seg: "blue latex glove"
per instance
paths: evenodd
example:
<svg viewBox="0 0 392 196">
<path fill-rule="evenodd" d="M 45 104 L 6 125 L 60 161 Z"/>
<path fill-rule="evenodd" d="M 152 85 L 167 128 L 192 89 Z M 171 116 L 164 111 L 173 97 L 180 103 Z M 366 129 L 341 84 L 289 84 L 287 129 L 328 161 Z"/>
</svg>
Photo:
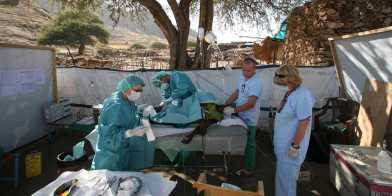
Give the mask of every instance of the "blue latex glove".
<svg viewBox="0 0 392 196">
<path fill-rule="evenodd" d="M 74 160 L 78 159 L 84 155 L 85 154 L 84 151 L 84 143 L 86 142 L 82 141 L 78 143 L 73 147 L 73 158 Z"/>
<path fill-rule="evenodd" d="M 170 103 L 173 105 L 177 107 L 181 107 L 182 105 L 182 100 L 180 99 L 175 99 Z"/>
<path fill-rule="evenodd" d="M 73 156 L 69 155 L 68 155 L 62 160 L 65 161 L 73 161 L 74 160 Z"/>
</svg>

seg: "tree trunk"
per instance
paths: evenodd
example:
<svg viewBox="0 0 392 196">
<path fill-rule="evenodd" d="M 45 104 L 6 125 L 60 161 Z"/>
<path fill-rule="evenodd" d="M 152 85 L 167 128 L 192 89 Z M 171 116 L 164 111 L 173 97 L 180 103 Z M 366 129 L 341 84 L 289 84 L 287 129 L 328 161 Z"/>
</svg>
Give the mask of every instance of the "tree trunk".
<svg viewBox="0 0 392 196">
<path fill-rule="evenodd" d="M 177 57 L 178 49 L 177 51 L 178 46 L 178 42 L 177 39 L 171 39 L 173 40 L 168 40 L 169 44 L 169 49 L 170 55 L 169 64 L 170 68 L 175 69 L 177 68 Z"/>
<path fill-rule="evenodd" d="M 170 58 L 169 63 L 171 68 L 178 69 L 187 69 L 190 67 L 187 67 L 186 63 L 187 47 L 187 43 L 189 32 L 189 27 L 187 28 L 178 30 L 178 36 L 173 38 L 174 39 L 168 39 L 170 51 Z"/>
<path fill-rule="evenodd" d="M 180 68 L 186 68 L 186 51 L 190 25 L 189 16 L 189 10 L 190 4 L 192 0 L 181 0 L 178 4 L 176 0 L 166 0 L 171 8 L 175 18 L 176 26 L 172 24 L 172 22 L 159 2 L 155 0 L 145 0 L 139 2 L 147 8 L 152 15 L 156 23 L 164 35 L 167 40 L 169 44 L 170 54 L 170 58 L 169 63 L 170 67 L 175 69 Z"/>
<path fill-rule="evenodd" d="M 213 0 L 202 0 L 204 1 L 200 1 L 200 8 L 199 25 L 199 29 L 201 26 L 204 30 L 204 36 L 207 32 L 212 30 L 213 18 L 213 10 L 214 12 L 213 4 Z M 202 40 L 197 39 L 197 44 L 195 56 L 195 62 L 193 67 L 196 68 L 209 68 L 211 56 L 211 52 L 206 50 L 208 49 L 209 44 L 202 39 Z"/>
<path fill-rule="evenodd" d="M 78 55 L 82 55 L 83 54 L 85 49 L 85 45 L 84 44 L 80 44 L 79 48 L 78 49 Z"/>
<path fill-rule="evenodd" d="M 178 29 L 179 34 L 178 39 L 178 43 L 177 60 L 177 64 L 179 69 L 189 69 L 186 64 L 187 50 L 187 44 L 189 33 L 189 25 L 186 26 Z"/>
<path fill-rule="evenodd" d="M 70 50 L 69 47 L 66 47 L 67 50 L 69 55 L 70 55 L 70 56 L 72 60 L 73 66 L 76 66 L 76 63 Z"/>
</svg>

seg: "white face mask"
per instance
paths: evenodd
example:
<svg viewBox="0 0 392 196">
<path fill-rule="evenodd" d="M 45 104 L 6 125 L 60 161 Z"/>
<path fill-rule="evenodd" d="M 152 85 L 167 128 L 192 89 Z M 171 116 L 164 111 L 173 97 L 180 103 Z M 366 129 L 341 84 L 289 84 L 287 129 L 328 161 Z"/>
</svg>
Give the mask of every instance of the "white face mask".
<svg viewBox="0 0 392 196">
<path fill-rule="evenodd" d="M 131 94 L 127 95 L 128 100 L 130 101 L 134 101 L 138 100 L 141 96 L 141 92 L 132 92 Z"/>
<path fill-rule="evenodd" d="M 161 86 L 162 89 L 166 89 L 169 88 L 169 84 L 166 82 L 164 83 L 162 83 Z"/>
</svg>

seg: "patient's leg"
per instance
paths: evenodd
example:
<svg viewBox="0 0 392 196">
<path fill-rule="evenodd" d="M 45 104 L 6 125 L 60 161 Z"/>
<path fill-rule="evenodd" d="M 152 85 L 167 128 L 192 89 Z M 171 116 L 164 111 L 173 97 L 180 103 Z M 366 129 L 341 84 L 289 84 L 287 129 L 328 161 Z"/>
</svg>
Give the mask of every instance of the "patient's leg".
<svg viewBox="0 0 392 196">
<path fill-rule="evenodd" d="M 219 121 L 215 120 L 210 120 L 204 119 L 202 120 L 201 120 L 199 125 L 190 133 L 184 136 L 182 140 L 181 141 L 182 143 L 187 144 L 191 142 L 193 138 L 194 135 L 205 135 L 207 132 L 208 127 L 217 122 Z"/>
</svg>

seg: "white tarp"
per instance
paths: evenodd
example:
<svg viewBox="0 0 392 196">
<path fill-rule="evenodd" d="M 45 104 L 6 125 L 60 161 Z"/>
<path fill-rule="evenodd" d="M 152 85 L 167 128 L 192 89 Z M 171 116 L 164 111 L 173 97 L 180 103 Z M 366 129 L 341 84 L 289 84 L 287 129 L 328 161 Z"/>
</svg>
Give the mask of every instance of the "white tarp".
<svg viewBox="0 0 392 196">
<path fill-rule="evenodd" d="M 346 94 L 354 100 L 360 103 L 362 98 L 362 94 L 366 80 L 372 79 L 387 82 L 392 82 L 392 29 L 386 32 L 338 40 L 335 41 L 337 55 L 343 74 L 343 79 L 346 89 Z"/>
<path fill-rule="evenodd" d="M 119 80 L 125 77 L 130 72 L 104 70 L 73 68 L 57 68 L 57 79 L 59 96 L 70 98 L 73 103 L 88 104 L 99 104 L 114 91 Z M 199 89 L 213 93 L 218 99 L 219 103 L 223 103 L 228 96 L 235 90 L 237 81 L 242 73 L 240 69 L 236 69 L 232 71 L 220 70 L 194 70 L 185 72 Z M 321 107 L 325 102 L 325 98 L 338 96 L 338 82 L 337 82 L 335 69 L 332 65 L 331 67 L 321 67 L 317 68 L 309 67 L 299 69 L 304 82 L 304 86 L 308 87 L 313 93 L 317 101 L 315 107 Z M 261 107 L 276 107 L 280 102 L 285 92 L 285 89 L 273 84 L 273 78 L 276 67 L 265 67 L 267 68 L 258 69 L 257 73 L 262 82 L 262 93 L 260 101 Z M 159 89 L 152 85 L 151 79 L 157 71 L 148 71 L 144 72 L 134 72 L 132 73 L 143 78 L 146 84 L 142 97 L 138 102 L 154 105 L 159 104 Z M 267 127 L 268 115 L 265 111 L 261 113 L 259 123 L 259 127 L 263 128 Z"/>
</svg>

